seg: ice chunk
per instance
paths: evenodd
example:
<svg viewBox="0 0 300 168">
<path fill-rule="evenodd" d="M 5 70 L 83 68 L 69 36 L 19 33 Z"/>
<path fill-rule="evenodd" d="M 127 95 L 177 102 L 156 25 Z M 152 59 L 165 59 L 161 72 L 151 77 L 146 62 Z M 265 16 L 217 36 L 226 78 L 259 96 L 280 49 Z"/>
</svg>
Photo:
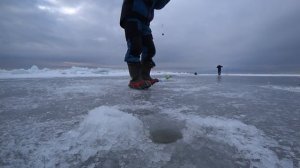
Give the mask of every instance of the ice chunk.
<svg viewBox="0 0 300 168">
<path fill-rule="evenodd" d="M 104 106 L 101 106 L 90 111 L 81 123 L 78 128 L 64 134 L 58 139 L 53 140 L 50 144 L 47 144 L 41 148 L 40 148 L 38 153 L 42 153 L 47 159 L 45 160 L 52 160 L 46 164 L 51 167 L 59 163 L 68 165 L 66 160 L 74 159 L 79 162 L 84 162 L 93 157 L 99 152 L 103 151 L 126 150 L 134 147 L 133 146 L 141 144 L 141 142 L 145 137 L 143 125 L 141 121 L 137 118 L 130 114 L 121 111 L 116 108 Z"/>
</svg>

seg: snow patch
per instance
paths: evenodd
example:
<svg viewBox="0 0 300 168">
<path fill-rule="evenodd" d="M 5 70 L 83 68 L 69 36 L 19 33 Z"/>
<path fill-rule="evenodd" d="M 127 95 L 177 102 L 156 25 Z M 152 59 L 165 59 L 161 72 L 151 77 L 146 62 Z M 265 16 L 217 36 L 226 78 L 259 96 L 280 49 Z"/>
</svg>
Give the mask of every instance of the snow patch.
<svg viewBox="0 0 300 168">
<path fill-rule="evenodd" d="M 291 92 L 295 92 L 300 93 L 300 86 L 293 86 L 295 87 L 289 86 L 280 86 L 272 85 L 269 85 L 265 86 L 261 86 L 264 88 L 277 90 L 281 90 Z"/>
<path fill-rule="evenodd" d="M 237 93 L 233 92 L 215 92 L 210 94 L 214 96 L 219 96 L 229 98 L 234 98 L 245 99 L 245 98 L 249 97 L 249 93 L 243 92 L 245 93 L 241 92 Z"/>
<path fill-rule="evenodd" d="M 198 86 L 194 87 L 196 86 L 192 87 L 188 87 L 176 88 L 164 88 L 164 90 L 171 90 L 175 92 L 181 92 L 185 94 L 189 94 L 202 91 L 206 90 L 210 90 L 211 89 L 207 86 L 196 87 Z"/>
</svg>

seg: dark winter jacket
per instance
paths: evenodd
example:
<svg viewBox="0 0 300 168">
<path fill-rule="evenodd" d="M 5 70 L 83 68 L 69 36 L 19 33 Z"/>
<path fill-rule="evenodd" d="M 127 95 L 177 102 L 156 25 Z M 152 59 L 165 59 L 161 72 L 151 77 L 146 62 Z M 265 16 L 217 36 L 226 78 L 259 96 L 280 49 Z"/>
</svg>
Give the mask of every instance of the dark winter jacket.
<svg viewBox="0 0 300 168">
<path fill-rule="evenodd" d="M 148 25 L 150 24 L 154 17 L 154 9 L 156 9 L 158 10 L 163 8 L 170 0 L 123 0 L 122 12 L 121 13 L 120 24 L 124 29 L 124 22 L 128 19 L 137 19 L 142 22 Z"/>
</svg>

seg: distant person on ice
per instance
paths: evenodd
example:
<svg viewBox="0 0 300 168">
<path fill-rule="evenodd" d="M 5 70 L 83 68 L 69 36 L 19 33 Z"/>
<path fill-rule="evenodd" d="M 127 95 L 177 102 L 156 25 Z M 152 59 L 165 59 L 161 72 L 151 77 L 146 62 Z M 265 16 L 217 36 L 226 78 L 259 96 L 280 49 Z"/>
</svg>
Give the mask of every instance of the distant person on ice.
<svg viewBox="0 0 300 168">
<path fill-rule="evenodd" d="M 129 83 L 129 87 L 136 89 L 144 89 L 148 88 L 159 80 L 151 78 L 150 73 L 151 69 L 155 66 L 155 64 L 152 58 L 155 56 L 156 51 L 151 30 L 149 26 L 154 17 L 154 9 L 161 9 L 171 0 L 123 0 L 120 22 L 120 26 L 125 29 L 125 35 L 127 43 L 128 50 L 125 56 L 125 62 L 127 62 L 129 72 L 131 79 Z"/>
<path fill-rule="evenodd" d="M 223 66 L 219 65 L 216 67 L 218 70 L 218 74 L 220 77 L 221 73 Z"/>
</svg>

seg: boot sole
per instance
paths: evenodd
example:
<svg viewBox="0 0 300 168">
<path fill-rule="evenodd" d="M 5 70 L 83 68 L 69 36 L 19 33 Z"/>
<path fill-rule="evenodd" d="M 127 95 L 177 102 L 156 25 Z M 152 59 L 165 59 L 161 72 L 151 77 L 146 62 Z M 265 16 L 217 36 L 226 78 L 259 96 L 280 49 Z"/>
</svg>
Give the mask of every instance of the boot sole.
<svg viewBox="0 0 300 168">
<path fill-rule="evenodd" d="M 149 81 L 145 81 L 144 85 L 143 85 L 136 87 L 129 84 L 128 86 L 133 89 L 139 90 L 143 90 L 147 89 L 151 87 L 151 82 Z"/>
</svg>

